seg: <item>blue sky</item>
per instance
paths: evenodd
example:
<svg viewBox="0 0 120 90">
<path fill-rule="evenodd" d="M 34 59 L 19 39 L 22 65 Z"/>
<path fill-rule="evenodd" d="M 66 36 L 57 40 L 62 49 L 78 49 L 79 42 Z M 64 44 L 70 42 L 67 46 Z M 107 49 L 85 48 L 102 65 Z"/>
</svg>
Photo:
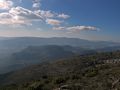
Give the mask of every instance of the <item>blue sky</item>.
<svg viewBox="0 0 120 90">
<path fill-rule="evenodd" d="M 70 37 L 86 39 L 91 40 L 102 40 L 115 41 L 120 42 L 119 38 L 120 38 L 119 33 L 120 35 L 120 9 L 119 11 L 120 5 L 120 0 L 0 0 L 0 36 L 15 37 L 29 36 L 44 37 Z"/>
</svg>

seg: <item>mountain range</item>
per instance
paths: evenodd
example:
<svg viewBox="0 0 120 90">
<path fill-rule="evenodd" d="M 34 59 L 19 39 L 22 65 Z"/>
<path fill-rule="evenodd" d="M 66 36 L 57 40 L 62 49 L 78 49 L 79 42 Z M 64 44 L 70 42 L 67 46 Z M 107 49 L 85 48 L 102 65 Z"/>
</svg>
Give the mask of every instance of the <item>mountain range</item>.
<svg viewBox="0 0 120 90">
<path fill-rule="evenodd" d="M 116 46 L 120 45 L 120 43 L 111 42 L 107 41 L 91 41 L 77 38 L 73 38 L 59 37 L 48 38 L 32 37 L 10 37 L 6 38 L 2 37 L 1 39 L 0 37 L 0 48 L 4 47 L 9 48 L 19 48 L 17 47 L 22 48 L 29 46 L 38 46 L 43 45 L 41 46 L 46 45 L 67 45 L 80 47 L 93 48 L 102 48 L 110 46 Z"/>
<path fill-rule="evenodd" d="M 30 37 L 1 37 L 0 40 L 0 73 L 4 73 L 22 68 L 29 65 L 44 62 L 49 61 L 60 60 L 58 59 L 69 58 L 74 56 L 81 55 L 92 54 L 98 52 L 102 52 L 120 50 L 120 44 L 118 43 L 113 42 L 97 41 L 91 41 L 75 38 L 67 38 L 63 37 L 59 38 L 53 37 L 55 38 L 48 38 Z"/>
</svg>

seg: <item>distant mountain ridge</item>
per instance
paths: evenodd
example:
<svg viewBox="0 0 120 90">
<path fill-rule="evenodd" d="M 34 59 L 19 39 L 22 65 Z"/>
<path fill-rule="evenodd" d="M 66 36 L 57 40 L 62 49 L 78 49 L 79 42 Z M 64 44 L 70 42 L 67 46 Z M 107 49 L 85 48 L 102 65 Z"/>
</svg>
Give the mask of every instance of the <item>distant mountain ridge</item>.
<svg viewBox="0 0 120 90">
<path fill-rule="evenodd" d="M 4 40 L 0 40 L 0 47 L 4 47 L 17 48 L 24 48 L 28 46 L 33 46 L 48 45 L 65 45 L 76 46 L 90 48 L 102 48 L 110 46 L 116 46 L 120 45 L 120 43 L 111 42 L 103 41 L 90 41 L 77 38 L 70 38 L 60 37 L 48 38 L 32 37 L 15 37 L 13 38 L 7 38 L 5 39 L 1 38 Z"/>
<path fill-rule="evenodd" d="M 22 67 L 25 65 L 23 65 L 24 63 L 29 65 L 31 63 L 38 63 L 46 61 L 70 57 L 76 55 L 81 55 L 93 53 L 100 51 L 100 52 L 105 51 L 109 51 L 120 50 L 120 44 L 118 43 L 111 42 L 99 41 L 91 41 L 75 38 L 56 37 L 52 38 L 48 38 L 32 37 L 4 37 L 6 38 L 2 37 L 0 39 L 0 65 L 1 63 L 0 71 L 2 72 L 11 70 L 18 69 L 18 67 Z"/>
<path fill-rule="evenodd" d="M 52 45 L 64 46 L 66 45 L 70 46 L 83 48 L 94 49 L 99 49 L 109 47 L 113 47 L 120 46 L 120 43 L 111 42 L 99 41 L 90 41 L 82 39 L 77 38 L 73 38 L 57 37 L 49 38 L 33 37 L 0 37 L 0 58 L 5 57 L 3 56 L 8 57 L 5 55 L 11 55 L 11 53 L 18 52 L 30 46 L 37 46 Z"/>
</svg>

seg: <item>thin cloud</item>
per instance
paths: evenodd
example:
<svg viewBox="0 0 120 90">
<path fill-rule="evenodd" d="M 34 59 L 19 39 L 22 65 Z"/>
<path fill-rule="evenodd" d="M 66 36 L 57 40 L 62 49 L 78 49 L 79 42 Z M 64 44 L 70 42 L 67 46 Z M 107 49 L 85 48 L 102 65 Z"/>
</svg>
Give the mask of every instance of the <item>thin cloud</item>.
<svg viewBox="0 0 120 90">
<path fill-rule="evenodd" d="M 10 0 L 0 0 L 0 9 L 6 10 L 10 9 L 13 5 L 13 2 Z"/>
<path fill-rule="evenodd" d="M 59 14 L 58 17 L 61 18 L 66 19 L 70 17 L 70 16 L 63 13 L 61 14 Z"/>
<path fill-rule="evenodd" d="M 35 9 L 40 7 L 40 4 L 38 3 L 34 3 L 32 7 L 35 8 Z"/>
<path fill-rule="evenodd" d="M 0 13 L 0 20 L 1 18 L 0 24 L 26 24 L 31 23 L 31 25 L 33 21 L 42 21 L 47 23 L 45 24 L 49 24 L 53 26 L 58 25 L 59 25 L 63 22 L 59 20 L 57 19 L 59 18 L 61 18 L 65 19 L 69 17 L 69 15 L 63 14 L 65 13 L 59 14 L 55 13 L 50 10 L 47 10 L 47 11 L 39 9 L 40 5 L 40 1 L 42 0 L 33 0 L 33 8 L 38 8 L 32 11 L 30 10 L 19 6 L 15 7 L 13 5 L 13 0 L 2 0 L 4 1 L 0 1 L 1 10 L 2 9 L 7 9 L 9 10 L 3 13 Z M 19 0 L 19 2 L 22 2 L 22 0 Z M 3 15 L 5 15 L 4 17 L 3 19 Z"/>
<path fill-rule="evenodd" d="M 87 31 L 99 31 L 100 29 L 96 27 L 92 26 L 77 26 L 67 27 L 63 27 L 59 26 L 61 27 L 53 27 L 53 30 L 64 30 L 68 32 L 74 32 Z"/>
<path fill-rule="evenodd" d="M 40 7 L 40 1 L 42 0 L 33 0 L 33 5 L 31 6 L 35 9 L 39 9 Z"/>
<path fill-rule="evenodd" d="M 46 11 L 42 10 L 37 10 L 33 12 L 37 13 L 36 14 L 40 16 L 44 19 L 48 18 L 52 18 L 55 17 L 55 14 L 50 11 L 51 10 Z"/>
<path fill-rule="evenodd" d="M 27 9 L 20 7 L 14 7 L 16 8 L 12 8 L 8 11 L 10 12 L 4 13 L 0 13 L 0 24 L 27 24 L 27 25 L 32 23 L 32 21 L 41 21 L 42 18 L 41 17 L 37 15 L 33 12 Z"/>
<path fill-rule="evenodd" d="M 46 23 L 54 26 L 59 25 L 63 22 L 55 19 L 48 19 L 47 18 Z"/>
<path fill-rule="evenodd" d="M 67 19 L 71 17 L 71 16 L 64 13 L 59 14 L 50 10 L 41 10 L 40 8 L 41 4 L 41 0 L 33 0 L 33 3 L 31 7 L 35 8 L 33 9 L 35 10 L 30 10 L 26 8 L 19 6 L 14 7 L 14 3 L 13 0 L 1 0 L 0 3 L 0 9 L 5 9 L 5 11 L 1 13 L 0 14 L 0 24 L 4 25 L 8 24 L 9 25 L 31 25 L 34 23 L 32 22 L 38 21 L 36 22 L 40 21 L 41 23 L 41 21 L 52 26 L 53 28 L 53 30 L 66 30 L 68 32 L 75 32 L 86 31 L 84 30 L 89 31 L 96 31 L 100 30 L 99 28 L 92 26 L 80 26 L 82 25 L 74 26 L 68 26 L 70 27 L 64 26 L 65 27 L 60 26 L 61 24 L 64 25 L 65 19 Z M 17 1 L 21 2 L 24 0 L 19 0 Z M 64 22 L 61 20 L 62 18 L 64 21 Z"/>
<path fill-rule="evenodd" d="M 100 30 L 96 27 L 92 26 L 75 26 L 71 27 L 67 27 L 67 30 L 74 31 L 85 31 L 86 30 L 91 31 L 92 30 L 93 31 Z"/>
<path fill-rule="evenodd" d="M 53 27 L 53 30 L 65 30 L 67 28 L 63 27 Z"/>
</svg>

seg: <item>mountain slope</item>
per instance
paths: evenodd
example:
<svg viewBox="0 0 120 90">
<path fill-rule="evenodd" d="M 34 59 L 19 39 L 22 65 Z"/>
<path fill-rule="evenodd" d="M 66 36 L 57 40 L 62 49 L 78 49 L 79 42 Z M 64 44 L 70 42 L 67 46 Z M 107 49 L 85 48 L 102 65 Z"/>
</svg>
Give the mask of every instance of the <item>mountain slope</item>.
<svg viewBox="0 0 120 90">
<path fill-rule="evenodd" d="M 34 63 L 35 60 L 39 62 L 45 61 L 48 60 L 53 60 L 62 58 L 66 58 L 72 56 L 73 56 L 76 54 L 74 53 L 70 50 L 65 49 L 64 46 L 51 45 L 47 45 L 45 46 L 30 46 L 21 51 L 22 52 L 15 53 L 12 55 L 13 59 L 13 60 L 20 61 L 25 61 L 23 62 L 29 61 L 27 62 L 33 61 Z"/>
<path fill-rule="evenodd" d="M 9 57 L 8 62 L 9 60 L 9 65 L 6 66 L 1 69 L 0 68 L 0 72 L 6 72 L 14 70 L 25 67 L 26 66 L 33 64 L 44 62 L 57 60 L 65 58 L 69 58 L 74 56 L 77 55 L 82 55 L 95 53 L 95 51 L 90 49 L 81 48 L 77 47 L 65 46 L 49 45 L 45 45 L 47 46 L 30 46 L 26 48 L 19 52 L 12 54 L 13 55 Z"/>
<path fill-rule="evenodd" d="M 71 57 L 75 55 L 75 53 L 74 53 L 70 50 L 65 50 L 66 46 L 64 49 L 64 46 L 49 45 L 47 46 L 30 46 L 22 50 L 22 51 L 11 54 L 12 55 L 8 57 L 10 58 L 4 58 L 3 60 L 5 61 L 2 61 L 6 63 L 1 65 L 3 66 L 0 67 L 0 73 L 5 73 L 9 71 L 12 71 L 17 69 L 22 68 L 29 65 L 43 62 L 56 60 L 59 59 Z"/>
<path fill-rule="evenodd" d="M 109 90 L 113 90 L 117 88 L 119 88 L 119 82 L 117 82 L 119 80 L 120 72 L 120 68 L 119 63 L 105 63 L 106 60 L 113 60 L 117 58 L 120 59 L 120 53 L 118 50 L 117 52 L 103 53 L 85 56 L 82 56 L 74 57 L 70 59 L 61 60 L 50 63 L 42 63 L 38 65 L 31 66 L 18 71 L 9 73 L 1 76 L 0 80 L 1 84 L 13 84 L 10 86 L 5 86 L 4 88 L 10 87 L 14 87 L 14 89 L 16 90 L 15 88 L 18 87 L 23 89 L 24 88 L 29 88 L 24 90 L 28 90 L 31 88 L 34 88 L 34 90 L 54 90 L 54 88 L 59 88 L 63 87 L 70 88 L 75 88 L 73 89 L 67 89 L 70 90 Z M 116 82 L 118 83 L 116 84 L 113 83 Z M 61 90 L 63 90 L 62 88 Z M 23 87 L 20 87 L 21 86 Z M 78 88 L 80 89 L 77 89 Z"/>
</svg>

